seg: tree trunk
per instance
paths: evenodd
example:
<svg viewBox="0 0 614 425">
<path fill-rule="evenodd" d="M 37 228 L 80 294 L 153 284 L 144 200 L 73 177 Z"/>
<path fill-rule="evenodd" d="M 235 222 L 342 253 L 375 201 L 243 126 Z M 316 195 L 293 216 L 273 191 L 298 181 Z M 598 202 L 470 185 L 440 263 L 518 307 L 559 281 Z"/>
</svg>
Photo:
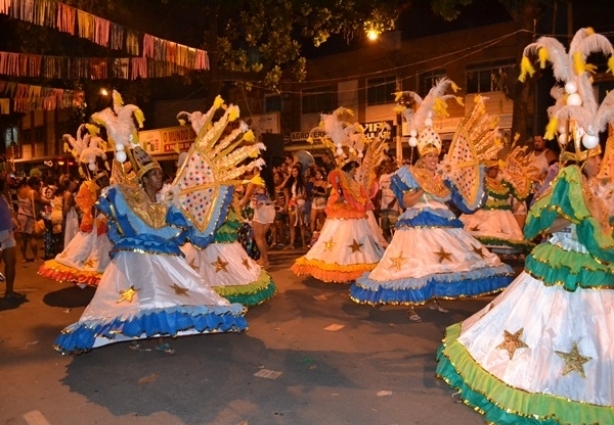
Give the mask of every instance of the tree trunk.
<svg viewBox="0 0 614 425">
<path fill-rule="evenodd" d="M 536 112 L 534 109 L 536 88 L 536 83 L 535 79 L 528 78 L 525 83 L 517 82 L 513 95 L 513 101 L 512 138 L 517 134 L 521 135 L 519 141 L 523 143 L 536 132 L 533 122 L 533 117 Z M 514 9 L 507 9 L 519 29 L 517 30 L 525 30 L 517 34 L 517 48 L 516 61 L 519 67 L 523 54 L 524 48 L 534 41 L 535 28 L 541 9 L 539 4 L 540 0 L 526 0 Z"/>
</svg>

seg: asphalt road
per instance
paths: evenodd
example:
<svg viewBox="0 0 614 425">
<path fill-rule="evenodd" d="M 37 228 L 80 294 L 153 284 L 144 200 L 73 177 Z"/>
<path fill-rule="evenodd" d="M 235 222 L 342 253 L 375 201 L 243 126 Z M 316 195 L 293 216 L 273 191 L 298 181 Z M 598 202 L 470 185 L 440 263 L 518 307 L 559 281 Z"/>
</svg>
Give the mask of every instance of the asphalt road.
<svg viewBox="0 0 614 425">
<path fill-rule="evenodd" d="M 27 301 L 20 304 L 0 301 L 0 424 L 21 425 L 117 424 L 204 425 L 403 425 L 484 424 L 481 416 L 452 398 L 452 391 L 434 376 L 436 352 L 446 326 L 464 319 L 485 305 L 491 298 L 441 302 L 451 313 L 444 314 L 424 308 L 418 309 L 424 321 L 417 324 L 407 321 L 405 308 L 389 306 L 376 308 L 357 305 L 348 298 L 348 285 L 325 284 L 313 279 L 296 278 L 288 269 L 300 252 L 279 251 L 272 254 L 270 271 L 279 289 L 275 297 L 263 305 L 251 308 L 247 314 L 250 328 L 246 333 L 190 336 L 171 341 L 177 353 L 171 356 L 154 351 L 154 341 L 145 342 L 141 351 L 130 351 L 125 343 L 110 345 L 76 357 L 61 356 L 52 349 L 52 343 L 63 327 L 77 320 L 94 293 L 94 288 L 81 289 L 70 284 L 49 281 L 35 274 L 39 264 L 18 264 L 16 290 L 27 293 Z"/>
</svg>

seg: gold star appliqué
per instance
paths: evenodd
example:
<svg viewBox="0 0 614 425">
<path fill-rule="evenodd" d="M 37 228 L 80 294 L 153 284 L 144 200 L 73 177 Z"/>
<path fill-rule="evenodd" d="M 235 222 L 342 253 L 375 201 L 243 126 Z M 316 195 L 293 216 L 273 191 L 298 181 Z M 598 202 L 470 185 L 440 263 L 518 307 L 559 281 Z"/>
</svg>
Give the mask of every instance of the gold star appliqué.
<svg viewBox="0 0 614 425">
<path fill-rule="evenodd" d="M 445 251 L 443 247 L 441 247 L 439 251 L 435 252 L 435 253 L 439 258 L 439 262 L 442 263 L 444 259 L 445 260 L 451 261 L 451 258 L 452 254 L 450 253 Z"/>
<path fill-rule="evenodd" d="M 180 295 L 187 295 L 188 289 L 189 288 L 184 288 L 179 286 L 175 283 L 174 282 L 172 286 L 171 284 L 171 288 L 173 288 L 175 292 L 175 294 Z"/>
<path fill-rule="evenodd" d="M 242 262 L 242 263 L 245 267 L 247 270 L 251 270 L 252 267 L 251 266 L 249 262 L 248 258 L 244 258 Z"/>
<path fill-rule="evenodd" d="M 564 360 L 565 364 L 562 374 L 563 376 L 568 374 L 573 371 L 578 372 L 582 378 L 585 378 L 585 374 L 583 364 L 587 362 L 593 358 L 586 356 L 582 356 L 579 352 L 576 341 L 574 341 L 572 345 L 571 351 L 567 353 L 559 351 L 555 351 L 556 354 Z"/>
<path fill-rule="evenodd" d="M 485 255 L 483 251 L 484 248 L 483 247 L 479 247 L 475 246 L 472 245 L 472 249 L 474 253 L 478 255 L 483 259 L 485 258 Z"/>
<path fill-rule="evenodd" d="M 139 289 L 135 289 L 133 285 L 128 289 L 126 290 L 121 290 L 119 291 L 120 295 L 120 297 L 117 303 L 122 303 L 120 302 L 126 301 L 130 303 L 132 302 L 133 298 L 137 293 Z"/>
<path fill-rule="evenodd" d="M 331 237 L 329 240 L 324 242 L 325 244 L 325 251 L 332 251 L 332 249 L 334 246 L 336 242 Z"/>
<path fill-rule="evenodd" d="M 508 353 L 510 361 L 511 360 L 516 350 L 520 348 L 524 348 L 528 347 L 525 342 L 521 340 L 524 329 L 523 327 L 513 334 L 506 330 L 504 330 L 504 341 L 495 348 L 500 349 L 505 349 Z"/>
<path fill-rule="evenodd" d="M 361 247 L 362 249 L 363 244 L 356 241 L 356 239 L 353 239 L 353 243 L 347 247 L 349 247 L 352 249 L 352 253 L 359 252 L 361 252 Z"/>
<path fill-rule="evenodd" d="M 390 259 L 391 263 L 391 267 L 397 268 L 395 269 L 400 270 L 403 262 L 404 262 L 405 258 L 405 257 L 402 256 L 402 250 L 397 257 L 394 257 Z"/>
<path fill-rule="evenodd" d="M 222 270 L 227 273 L 228 272 L 227 268 L 228 262 L 223 261 L 220 257 L 221 256 L 218 256 L 216 261 L 210 264 L 213 265 L 215 267 L 215 271 L 216 273 Z"/>
</svg>

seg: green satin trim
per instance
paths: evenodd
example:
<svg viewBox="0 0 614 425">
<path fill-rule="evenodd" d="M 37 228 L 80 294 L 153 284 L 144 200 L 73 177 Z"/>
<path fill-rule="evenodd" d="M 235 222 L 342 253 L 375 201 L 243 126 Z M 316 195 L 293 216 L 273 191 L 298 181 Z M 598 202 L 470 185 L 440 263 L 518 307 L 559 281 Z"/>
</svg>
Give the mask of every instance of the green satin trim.
<svg viewBox="0 0 614 425">
<path fill-rule="evenodd" d="M 525 250 L 530 246 L 530 242 L 526 241 L 518 242 L 514 242 L 509 240 L 491 237 L 473 236 L 478 240 L 484 245 L 489 246 L 504 246 L 514 248 L 521 250 Z"/>
<path fill-rule="evenodd" d="M 558 246 L 546 242 L 537 246 L 527 258 L 525 264 L 526 270 L 535 278 L 543 281 L 546 286 L 558 285 L 569 291 L 574 291 L 579 287 L 585 288 L 606 289 L 614 287 L 614 271 L 611 267 L 600 264 L 589 254 L 585 254 L 574 251 L 568 251 Z"/>
<path fill-rule="evenodd" d="M 239 220 L 237 215 L 233 210 L 229 209 L 226 220 L 225 221 L 216 232 L 214 236 L 214 243 L 232 243 L 238 241 L 238 232 L 241 226 L 241 222 Z"/>
<path fill-rule="evenodd" d="M 457 341 L 461 331 L 461 324 L 456 324 L 447 328 L 443 343 L 437 354 L 438 364 L 436 370 L 437 376 L 445 381 L 459 393 L 464 403 L 484 416 L 487 422 L 502 425 L 581 425 L 614 423 L 614 408 L 584 403 L 541 393 L 534 393 L 511 387 L 481 367 L 471 356 L 463 345 Z"/>
<path fill-rule="evenodd" d="M 222 286 L 217 286 L 213 287 L 216 293 L 234 303 L 238 303 L 249 306 L 258 305 L 271 298 L 275 293 L 277 289 L 270 275 L 264 270 L 264 269 L 263 268 L 257 281 L 244 285 Z"/>
<path fill-rule="evenodd" d="M 593 218 L 584 201 L 581 170 L 576 166 L 568 166 L 563 169 L 551 184 L 551 190 L 535 202 L 528 214 L 524 229 L 526 239 L 531 240 L 543 233 L 547 233 L 557 217 L 565 218 L 576 225 L 576 231 L 579 242 L 584 245 L 592 257 L 603 263 L 614 263 L 614 240 L 611 235 L 605 235 L 601 230 L 599 223 Z"/>
</svg>

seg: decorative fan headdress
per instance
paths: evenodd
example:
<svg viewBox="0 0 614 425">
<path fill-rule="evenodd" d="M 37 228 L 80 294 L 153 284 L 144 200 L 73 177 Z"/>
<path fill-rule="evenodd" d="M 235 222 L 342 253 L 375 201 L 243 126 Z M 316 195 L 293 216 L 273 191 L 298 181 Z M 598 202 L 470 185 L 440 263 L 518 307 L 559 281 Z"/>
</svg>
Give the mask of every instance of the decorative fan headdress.
<svg viewBox="0 0 614 425">
<path fill-rule="evenodd" d="M 596 148 L 599 144 L 598 133 L 604 130 L 605 126 L 614 116 L 614 93 L 610 92 L 600 106 L 596 100 L 590 75 L 595 72 L 595 65 L 585 63 L 587 58 L 591 53 L 600 52 L 608 56 L 608 71 L 614 73 L 614 49 L 607 38 L 594 32 L 591 28 L 583 28 L 577 32 L 571 42 L 568 53 L 558 40 L 544 36 L 526 47 L 521 64 L 521 74 L 518 79 L 523 82 L 528 74 L 532 75 L 535 71 L 527 56 L 532 53 L 537 53 L 541 68 L 545 67 L 547 60 L 552 63 L 555 78 L 563 83 L 565 95 L 558 89 L 552 92 L 558 103 L 549 109 L 550 121 L 547 126 L 545 138 L 552 139 L 558 132 L 558 140 L 564 154 L 561 159 L 564 162 L 571 159 L 581 162 L 587 159 L 589 155 L 584 149 L 589 150 Z M 567 144 L 573 139 L 575 153 L 565 153 Z"/>
<path fill-rule="evenodd" d="M 386 153 L 388 147 L 386 141 L 390 131 L 389 124 L 381 123 L 380 130 L 367 146 L 366 152 L 359 168 L 355 176 L 355 180 L 369 193 L 373 185 L 377 178 L 376 172 L 376 168 L 387 158 Z"/>
<path fill-rule="evenodd" d="M 442 167 L 449 181 L 453 182 L 460 194 L 466 206 L 470 209 L 478 208 L 483 199 L 480 192 L 482 175 L 479 164 L 484 164 L 488 161 L 496 160 L 498 153 L 503 146 L 499 134 L 497 126 L 499 117 L 493 117 L 486 114 L 485 101 L 484 97 L 476 95 L 474 99 L 475 104 L 472 110 L 459 125 L 455 133 L 448 153 L 444 159 Z"/>
<path fill-rule="evenodd" d="M 255 143 L 255 135 L 242 120 L 238 126 L 229 126 L 229 124 L 236 122 L 240 113 L 238 106 L 232 105 L 227 107 L 219 96 L 206 114 L 188 114 L 190 119 L 198 117 L 198 123 L 191 122 L 197 134 L 196 140 L 188 152 L 186 159 L 179 169 L 171 189 L 167 194 L 169 200 L 188 217 L 198 230 L 205 233 L 213 231 L 219 225 L 220 211 L 219 205 L 229 203 L 232 195 L 232 187 L 247 182 L 239 177 L 264 165 L 264 160 L 259 157 L 261 151 L 265 149 L 264 143 Z M 218 121 L 212 123 L 213 116 L 220 108 L 225 111 Z M 261 179 L 255 183 L 262 183 Z"/>
<path fill-rule="evenodd" d="M 462 98 L 456 96 L 452 94 L 446 94 L 448 87 L 452 88 L 455 93 L 460 88 L 451 80 L 447 78 L 441 78 L 430 90 L 427 96 L 423 100 L 417 93 L 410 91 L 396 93 L 396 99 L 397 103 L 403 96 L 410 98 L 416 106 L 416 111 L 411 107 L 407 107 L 399 105 L 395 107 L 395 111 L 402 112 L 409 127 L 409 145 L 412 147 L 418 147 L 419 154 L 423 156 L 429 153 L 434 153 L 438 155 L 441 151 L 442 146 L 442 142 L 438 134 L 432 127 L 434 114 L 438 116 L 445 117 L 449 116 L 447 112 L 447 100 L 454 99 L 462 106 Z"/>
</svg>

